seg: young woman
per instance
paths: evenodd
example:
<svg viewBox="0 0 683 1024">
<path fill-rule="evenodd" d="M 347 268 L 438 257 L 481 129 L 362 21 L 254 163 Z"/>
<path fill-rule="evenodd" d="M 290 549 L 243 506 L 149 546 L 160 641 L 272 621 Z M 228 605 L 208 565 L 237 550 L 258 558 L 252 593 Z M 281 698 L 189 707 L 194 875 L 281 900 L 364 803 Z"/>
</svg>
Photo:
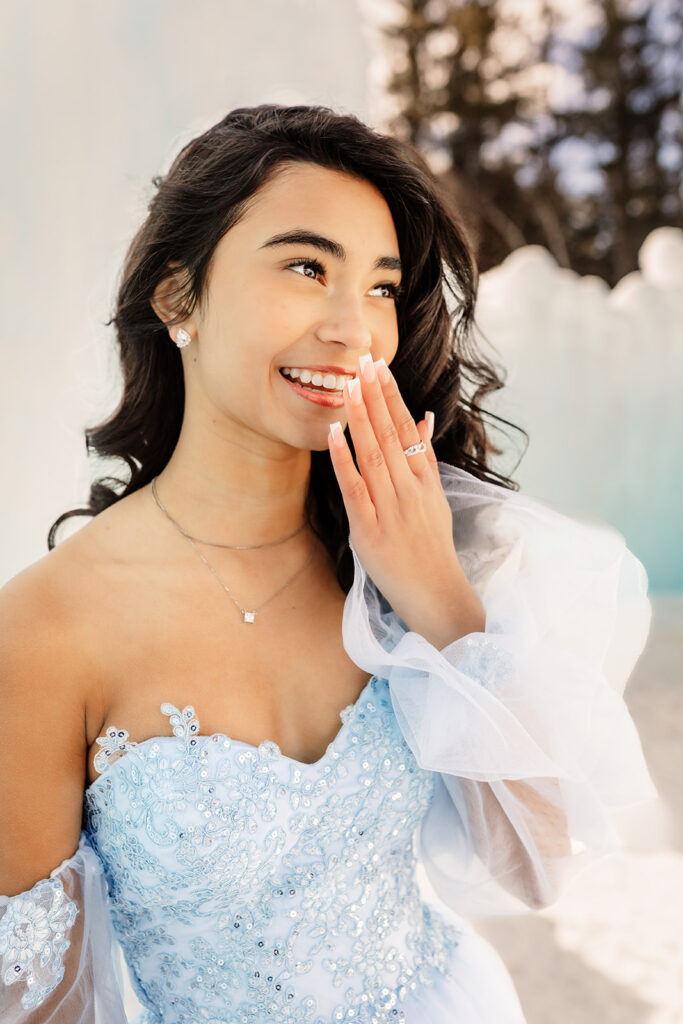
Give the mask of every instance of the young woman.
<svg viewBox="0 0 683 1024">
<path fill-rule="evenodd" d="M 506 969 L 467 918 L 533 911 L 552 902 L 578 867 L 619 846 L 610 808 L 657 797 L 622 692 L 647 637 L 650 614 L 645 570 L 611 525 L 579 522 L 528 496 L 486 466 L 492 447 L 476 400 L 502 383 L 471 341 L 476 272 L 466 240 L 433 175 L 415 150 L 327 107 L 238 108 L 183 149 L 163 179 L 127 255 L 113 319 L 120 349 L 124 397 L 113 416 L 86 435 L 93 452 L 126 461 L 127 479 L 100 478 L 92 485 L 89 507 L 61 515 L 50 531 L 47 554 L 0 590 L 0 771 L 0 1017 L 4 1023 L 121 1024 L 126 1020 L 117 950 L 122 947 L 146 1024 L 247 1022 L 513 1024 L 525 1019 Z M 93 519 L 57 545 L 54 532 L 64 518 L 87 512 Z"/>
</svg>

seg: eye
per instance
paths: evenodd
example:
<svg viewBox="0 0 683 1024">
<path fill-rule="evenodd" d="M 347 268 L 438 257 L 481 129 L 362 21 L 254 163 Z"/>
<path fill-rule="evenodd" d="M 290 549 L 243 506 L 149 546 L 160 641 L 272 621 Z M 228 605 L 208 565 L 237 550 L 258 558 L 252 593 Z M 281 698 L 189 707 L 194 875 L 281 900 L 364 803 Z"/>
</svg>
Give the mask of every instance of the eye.
<svg viewBox="0 0 683 1024">
<path fill-rule="evenodd" d="M 286 264 L 287 268 L 300 267 L 309 267 L 314 270 L 316 274 L 325 274 L 325 268 L 318 260 L 307 258 L 301 258 Z M 390 298 L 395 302 L 402 293 L 403 289 L 402 285 L 390 282 L 376 285 L 375 289 L 380 288 L 389 289 L 390 294 L 384 297 Z M 302 276 L 309 276 L 304 273 Z"/>
<path fill-rule="evenodd" d="M 402 293 L 402 286 L 391 282 L 386 283 L 375 286 L 377 288 L 382 288 L 389 289 L 390 293 L 389 297 L 396 301 Z"/>
<path fill-rule="evenodd" d="M 325 274 L 325 269 L 321 263 L 314 259 L 304 259 L 302 258 L 287 264 L 288 268 L 296 267 L 300 266 L 313 268 L 317 274 Z M 307 275 L 299 275 L 302 276 L 309 276 Z"/>
</svg>

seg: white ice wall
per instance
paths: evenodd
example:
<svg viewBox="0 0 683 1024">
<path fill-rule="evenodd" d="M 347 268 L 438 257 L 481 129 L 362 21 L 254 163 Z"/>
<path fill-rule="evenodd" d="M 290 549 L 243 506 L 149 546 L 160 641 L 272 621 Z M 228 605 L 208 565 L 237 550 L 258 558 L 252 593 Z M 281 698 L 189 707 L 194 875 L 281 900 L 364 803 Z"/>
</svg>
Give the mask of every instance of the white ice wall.
<svg viewBox="0 0 683 1024">
<path fill-rule="evenodd" d="M 522 427 L 530 434 L 529 448 L 514 476 L 529 493 L 554 501 L 565 510 L 599 517 L 615 524 L 647 567 L 651 590 L 683 590 L 683 231 L 664 227 L 652 233 L 640 249 L 640 269 L 621 280 L 613 290 L 597 277 L 583 277 L 559 267 L 547 250 L 532 245 L 515 251 L 498 267 L 482 275 L 477 317 L 480 329 L 493 347 L 485 350 L 508 369 L 507 386 L 484 403 L 486 408 Z M 509 476 L 516 460 L 513 449 L 494 464 Z M 507 428 L 519 452 L 524 438 Z"/>
</svg>

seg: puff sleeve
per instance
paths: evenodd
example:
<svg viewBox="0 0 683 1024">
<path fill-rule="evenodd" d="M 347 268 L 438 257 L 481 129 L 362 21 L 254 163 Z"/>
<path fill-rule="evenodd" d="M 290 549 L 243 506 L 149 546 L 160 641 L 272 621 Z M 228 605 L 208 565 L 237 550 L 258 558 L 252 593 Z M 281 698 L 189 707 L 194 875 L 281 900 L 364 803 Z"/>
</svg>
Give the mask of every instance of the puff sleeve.
<svg viewBox="0 0 683 1024">
<path fill-rule="evenodd" d="M 9 897 L 0 895 L 0 1021 L 7 1024 L 126 1024 L 121 966 L 115 955 L 116 946 L 110 922 L 106 884 L 100 859 L 90 844 L 86 833 L 82 831 L 77 851 L 29 890 Z"/>
<path fill-rule="evenodd" d="M 359 667 L 388 680 L 392 705 L 401 730 L 420 767 L 439 773 L 434 797 L 418 830 L 417 849 L 428 878 L 439 897 L 464 918 L 525 913 L 556 901 L 569 877 L 591 861 L 622 846 L 611 809 L 658 798 L 646 764 L 637 730 L 623 699 L 626 682 L 647 640 L 651 616 L 645 569 L 617 530 L 604 522 L 575 520 L 546 503 L 478 478 L 457 467 L 438 462 L 441 480 L 453 514 L 453 537 L 460 564 L 486 610 L 485 630 L 461 637 L 440 650 L 402 623 L 365 571 L 354 549 L 355 577 L 345 603 L 342 628 L 345 650 Z"/>
</svg>

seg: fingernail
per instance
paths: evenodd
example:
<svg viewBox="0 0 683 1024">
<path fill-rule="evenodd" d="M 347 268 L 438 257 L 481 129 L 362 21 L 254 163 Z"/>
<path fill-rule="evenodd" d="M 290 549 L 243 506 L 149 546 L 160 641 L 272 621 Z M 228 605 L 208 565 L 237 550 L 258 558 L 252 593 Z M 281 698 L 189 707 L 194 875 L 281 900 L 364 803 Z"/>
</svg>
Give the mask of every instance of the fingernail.
<svg viewBox="0 0 683 1024">
<path fill-rule="evenodd" d="M 343 432 L 340 421 L 336 421 L 331 423 L 329 427 L 333 443 L 339 447 L 343 445 L 344 441 Z"/>
<path fill-rule="evenodd" d="M 364 377 L 367 382 L 373 382 L 376 376 L 374 364 L 371 353 L 366 353 L 359 358 L 359 367 Z"/>
<path fill-rule="evenodd" d="M 389 381 L 391 375 L 384 357 L 380 357 L 374 364 L 380 381 L 385 384 Z"/>
<path fill-rule="evenodd" d="M 426 411 L 425 417 L 427 422 L 428 430 L 428 438 L 431 439 L 433 435 L 434 429 L 434 413 L 431 411 Z"/>
<path fill-rule="evenodd" d="M 356 405 L 360 404 L 362 400 L 361 385 L 360 381 L 358 377 L 351 378 L 347 385 L 347 392 L 351 402 Z"/>
</svg>

